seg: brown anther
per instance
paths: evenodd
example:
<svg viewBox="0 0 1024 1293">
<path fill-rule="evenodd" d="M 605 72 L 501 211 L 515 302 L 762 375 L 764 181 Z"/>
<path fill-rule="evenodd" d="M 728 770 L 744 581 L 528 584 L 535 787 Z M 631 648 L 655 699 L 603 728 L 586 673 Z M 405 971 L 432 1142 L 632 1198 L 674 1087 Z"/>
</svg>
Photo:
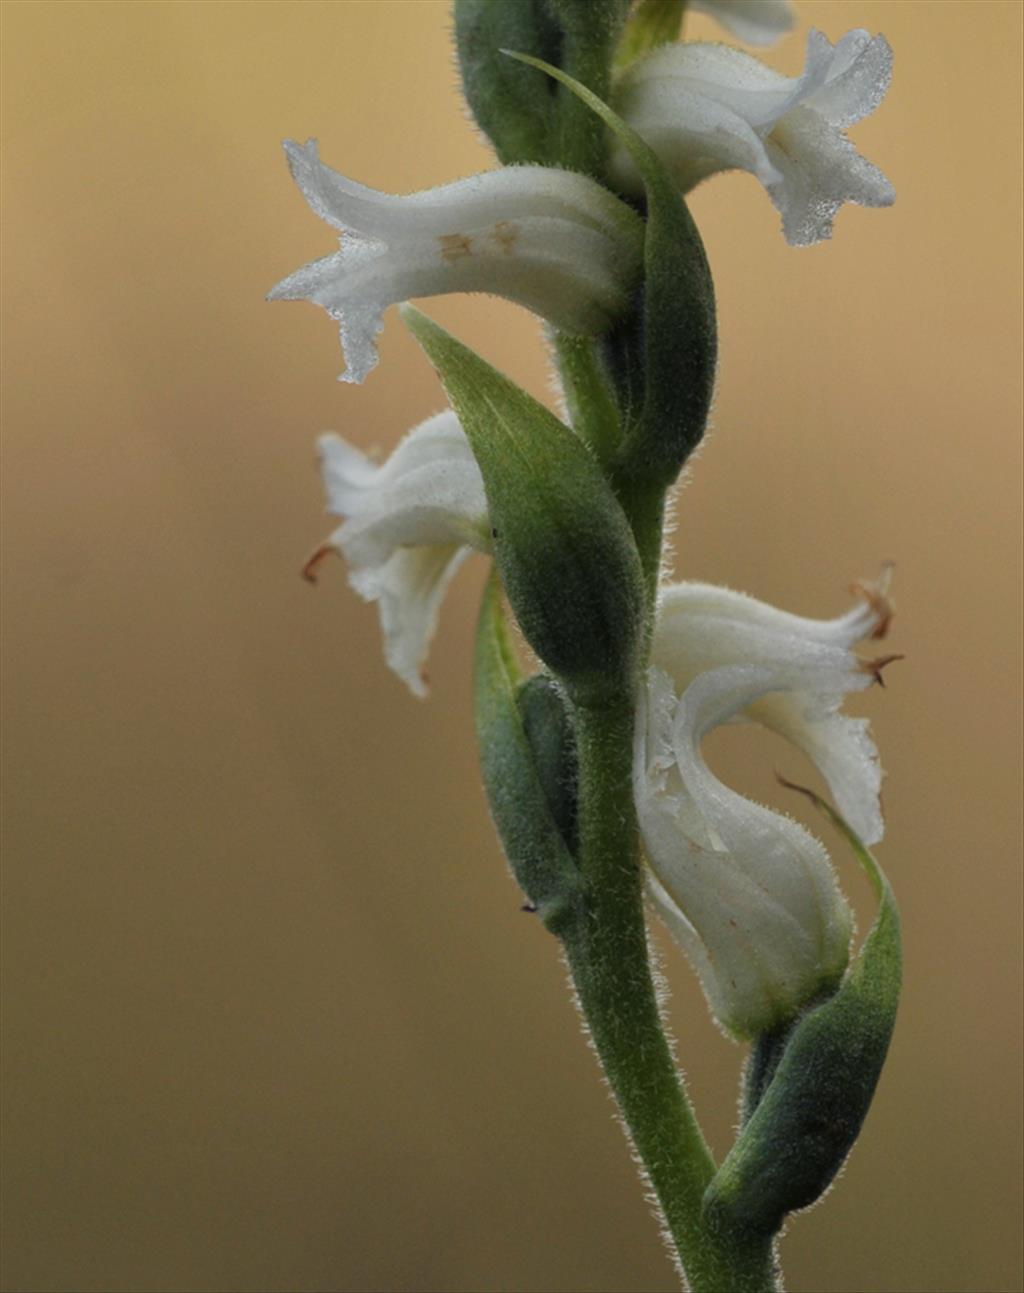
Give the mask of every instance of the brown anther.
<svg viewBox="0 0 1024 1293">
<path fill-rule="evenodd" d="M 319 546 L 310 556 L 301 568 L 302 577 L 311 583 L 316 584 L 319 566 L 329 555 L 336 554 L 336 550 L 329 542 Z"/>
<path fill-rule="evenodd" d="M 851 593 L 864 599 L 868 604 L 875 616 L 877 621 L 870 636 L 871 640 L 884 638 L 888 632 L 895 612 L 895 606 L 888 594 L 894 562 L 888 561 L 883 564 L 881 573 L 877 580 L 857 580 L 851 586 Z"/>
<path fill-rule="evenodd" d="M 442 258 L 449 263 L 472 254 L 472 244 L 470 236 L 464 234 L 456 233 L 455 234 L 441 235 L 438 240 L 441 246 Z"/>
<path fill-rule="evenodd" d="M 896 653 L 877 657 L 869 660 L 861 661 L 859 667 L 861 671 L 871 675 L 880 686 L 885 686 L 882 670 L 891 663 L 905 658 L 903 654 Z"/>
</svg>

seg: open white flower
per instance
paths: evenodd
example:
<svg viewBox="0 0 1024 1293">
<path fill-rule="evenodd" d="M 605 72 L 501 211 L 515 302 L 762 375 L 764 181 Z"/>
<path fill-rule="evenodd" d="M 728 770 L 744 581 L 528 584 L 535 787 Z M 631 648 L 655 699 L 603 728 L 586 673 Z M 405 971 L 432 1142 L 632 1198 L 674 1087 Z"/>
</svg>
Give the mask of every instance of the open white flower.
<svg viewBox="0 0 1024 1293">
<path fill-rule="evenodd" d="M 789 0 L 690 0 L 690 8 L 713 17 L 739 39 L 751 44 L 764 45 L 773 43 L 790 29 L 794 22 L 794 15 Z"/>
<path fill-rule="evenodd" d="M 322 306 L 338 322 L 347 366 L 341 379 L 360 383 L 377 363 L 376 339 L 387 306 L 414 298 L 454 292 L 488 292 L 524 305 L 564 332 L 593 336 L 605 330 L 627 305 L 641 270 L 643 229 L 637 213 L 602 186 L 582 175 L 539 166 L 509 166 L 407 196 L 388 195 L 355 183 L 320 163 L 315 139 L 302 146 L 287 140 L 285 147 L 293 177 L 314 213 L 343 233 L 340 251 L 304 266 L 271 289 L 268 299 L 309 299 Z"/>
<path fill-rule="evenodd" d="M 762 693 L 742 707 L 739 715 L 774 730 L 805 752 L 822 774 L 841 813 L 866 843 L 876 843 L 885 831 L 879 800 L 882 772 L 867 720 L 838 713 L 844 694 L 865 688 L 880 677 L 880 669 L 896 656 L 862 659 L 851 650 L 859 641 L 884 637 L 894 612 L 889 596 L 892 569 L 887 566 L 877 581 L 861 581 L 853 586 L 861 601 L 844 615 L 827 621 L 796 616 L 729 589 L 698 583 L 682 583 L 666 587 L 661 597 L 652 648 L 652 663 L 668 674 L 679 692 L 705 671 L 725 666 L 750 666 L 777 672 L 799 666 L 806 676 L 793 675 L 786 687 Z"/>
<path fill-rule="evenodd" d="M 634 796 L 648 864 L 647 888 L 654 905 L 697 971 L 712 1011 L 724 1027 L 739 1037 L 754 1037 L 779 1025 L 822 991 L 835 985 L 847 965 L 852 921 L 823 846 L 799 824 L 750 801 L 723 785 L 709 770 L 700 753 L 701 738 L 770 692 L 804 681 L 819 668 L 813 654 L 786 667 L 729 666 L 702 673 L 679 698 L 670 678 L 657 668 L 650 671 L 648 688 L 638 711 L 634 765 Z M 839 686 L 835 677 L 821 678 L 821 686 Z"/>
<path fill-rule="evenodd" d="M 799 78 L 786 78 L 742 51 L 718 44 L 690 43 L 664 45 L 631 66 L 618 86 L 614 106 L 656 151 L 685 192 L 713 173 L 733 169 L 747 170 L 763 184 L 782 216 L 784 237 L 792 245 L 808 245 L 831 236 L 833 218 L 844 201 L 877 208 L 894 202 L 894 189 L 882 173 L 858 154 L 842 130 L 875 111 L 889 87 L 893 55 L 885 38 L 860 30 L 849 31 L 834 47 L 819 30 L 808 34 L 805 69 Z M 639 178 L 625 148 L 614 148 L 613 170 L 622 185 L 640 191 Z"/>
<path fill-rule="evenodd" d="M 378 602 L 386 661 L 418 697 L 427 694 L 423 668 L 443 596 L 458 567 L 472 549 L 489 551 L 490 535 L 483 481 L 455 412 L 447 410 L 422 423 L 407 434 L 384 464 L 378 465 L 334 434 L 323 435 L 318 444 L 329 512 L 347 519 L 307 561 L 304 573 L 312 580 L 322 558 L 331 551 L 342 552 L 350 565 L 350 583 L 366 600 Z"/>
</svg>

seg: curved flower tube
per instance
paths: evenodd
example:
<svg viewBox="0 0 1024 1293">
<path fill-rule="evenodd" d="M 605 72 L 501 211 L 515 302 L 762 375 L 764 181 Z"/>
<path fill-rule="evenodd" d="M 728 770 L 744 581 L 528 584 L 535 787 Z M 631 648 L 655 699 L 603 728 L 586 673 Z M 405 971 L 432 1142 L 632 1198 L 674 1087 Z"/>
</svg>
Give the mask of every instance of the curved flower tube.
<svg viewBox="0 0 1024 1293">
<path fill-rule="evenodd" d="M 361 383 L 377 363 L 376 337 L 382 327 L 382 313 L 389 305 L 419 297 L 456 292 L 490 292 L 526 306 L 559 329 L 572 334 L 597 335 L 625 310 L 642 267 L 643 225 L 633 210 L 596 182 L 581 175 L 541 166 L 507 167 L 406 196 L 388 195 L 355 183 L 321 163 L 315 139 L 302 145 L 286 140 L 285 149 L 293 177 L 314 213 L 344 234 L 340 251 L 302 267 L 272 288 L 268 299 L 308 299 L 322 306 L 338 322 L 347 366 L 341 380 Z"/>
<path fill-rule="evenodd" d="M 648 864 L 646 884 L 654 906 L 696 970 L 713 1014 L 731 1034 L 748 1039 L 778 1026 L 841 978 L 848 960 L 852 918 L 823 846 L 802 826 L 747 799 L 726 787 L 710 771 L 699 752 L 702 737 L 770 692 L 795 685 L 809 671 L 821 673 L 821 686 L 843 685 L 809 653 L 787 667 L 729 666 L 702 673 L 678 699 L 670 677 L 652 668 L 647 691 L 638 711 L 634 757 L 634 796 Z"/>
<path fill-rule="evenodd" d="M 738 39 L 750 44 L 763 45 L 772 44 L 794 26 L 794 15 L 789 0 L 690 0 L 690 9 L 700 11 L 715 19 Z"/>
<path fill-rule="evenodd" d="M 452 578 L 470 550 L 490 550 L 486 500 L 480 473 L 455 413 L 447 410 L 426 420 L 406 435 L 383 465 L 378 465 L 334 434 L 323 435 L 317 444 L 330 513 L 347 519 L 308 560 L 303 572 L 313 581 L 321 559 L 334 550 L 344 555 L 350 566 L 350 584 L 365 600 L 378 602 L 386 662 L 419 698 L 426 695 L 427 685 L 423 666 L 436 625 L 440 604 Z"/>
<path fill-rule="evenodd" d="M 885 832 L 880 803 L 882 772 L 867 720 L 838 714 L 844 695 L 870 686 L 894 655 L 863 660 L 851 650 L 859 641 L 884 637 L 894 612 L 890 598 L 891 568 L 887 565 L 878 581 L 861 581 L 853 586 L 862 601 L 844 615 L 830 620 L 807 619 L 778 609 L 739 592 L 707 584 L 682 583 L 667 587 L 662 594 L 652 645 L 652 663 L 668 674 L 680 692 L 705 671 L 726 665 L 755 666 L 777 671 L 800 661 L 808 666 L 805 678 L 795 677 L 787 688 L 761 693 L 738 711 L 738 716 L 762 724 L 786 738 L 810 758 L 827 782 L 839 810 L 866 843 L 876 843 Z"/>
<path fill-rule="evenodd" d="M 745 169 L 763 184 L 782 217 L 784 237 L 792 245 L 808 245 L 830 237 L 835 214 L 845 201 L 878 208 L 893 204 L 895 191 L 880 170 L 859 155 L 842 131 L 876 110 L 887 91 L 892 75 L 892 51 L 885 38 L 858 29 L 847 33 L 834 47 L 819 30 L 809 31 L 804 72 L 797 78 L 786 78 L 744 52 L 720 44 L 690 43 L 665 45 L 631 66 L 618 86 L 614 106 L 657 152 L 684 192 L 718 171 Z M 639 177 L 622 145 L 614 148 L 612 169 L 624 188 L 639 190 Z"/>
</svg>

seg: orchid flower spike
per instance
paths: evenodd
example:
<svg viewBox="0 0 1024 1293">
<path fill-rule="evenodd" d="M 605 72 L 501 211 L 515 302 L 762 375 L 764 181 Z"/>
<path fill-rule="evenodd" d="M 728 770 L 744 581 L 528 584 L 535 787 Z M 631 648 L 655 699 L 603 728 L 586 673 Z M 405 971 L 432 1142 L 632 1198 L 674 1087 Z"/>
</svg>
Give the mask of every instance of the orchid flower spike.
<svg viewBox="0 0 1024 1293">
<path fill-rule="evenodd" d="M 423 666 L 436 625 L 440 604 L 452 577 L 471 550 L 489 551 L 491 540 L 482 478 L 455 412 L 447 410 L 426 420 L 407 434 L 384 464 L 378 466 L 335 434 L 321 436 L 318 447 L 329 512 L 346 520 L 309 559 L 303 572 L 313 581 L 319 563 L 331 550 L 344 554 L 350 566 L 350 583 L 365 600 L 378 602 L 386 662 L 419 698 L 427 693 Z"/>
<path fill-rule="evenodd" d="M 651 668 L 647 691 L 638 711 L 634 756 L 634 796 L 647 859 L 646 888 L 657 911 L 696 969 L 713 1015 L 732 1035 L 751 1039 L 782 1024 L 816 996 L 838 984 L 848 961 L 852 919 L 823 846 L 799 824 L 752 802 L 723 785 L 708 768 L 700 752 L 701 738 L 772 691 L 793 686 L 816 667 L 807 659 L 776 669 L 755 665 L 726 666 L 703 673 L 678 698 L 671 679 L 663 671 Z"/>
<path fill-rule="evenodd" d="M 863 660 L 852 649 L 859 641 L 884 638 L 894 613 L 890 593 L 892 569 L 888 564 L 877 581 L 859 581 L 852 586 L 860 601 L 844 615 L 831 620 L 808 619 L 778 609 L 739 592 L 700 583 L 679 583 L 663 590 L 652 645 L 652 663 L 669 676 L 680 693 L 705 671 L 729 665 L 798 671 L 786 687 L 763 691 L 736 712 L 742 719 L 755 721 L 783 736 L 809 757 L 826 781 L 838 809 L 865 843 L 875 844 L 885 832 L 880 803 L 882 772 L 867 720 L 838 713 L 844 694 L 864 689 L 881 678 L 881 669 L 897 657 L 889 654 Z"/>
<path fill-rule="evenodd" d="M 786 78 L 744 52 L 722 45 L 702 43 L 668 44 L 630 66 L 616 90 L 615 108 L 658 154 L 684 192 L 714 173 L 737 168 L 750 172 L 763 184 L 782 217 L 784 237 L 796 247 L 830 238 L 835 214 L 845 201 L 880 208 L 893 203 L 895 190 L 879 169 L 860 156 L 842 131 L 877 109 L 889 87 L 893 52 L 884 37 L 861 30 L 849 31 L 834 47 L 819 30 L 809 31 L 804 72 L 797 78 Z M 611 170 L 624 190 L 640 192 L 641 181 L 625 148 L 615 145 Z"/>
<path fill-rule="evenodd" d="M 690 9 L 704 13 L 718 21 L 738 39 L 747 43 L 759 45 L 770 45 L 792 28 L 794 21 L 794 13 L 788 0 L 691 0 Z"/>
<path fill-rule="evenodd" d="M 391 304 L 426 296 L 456 292 L 488 292 L 524 305 L 565 333 L 599 335 L 625 308 L 642 269 L 643 225 L 633 210 L 601 185 L 579 174 L 538 166 L 509 166 L 407 196 L 388 195 L 355 183 L 321 163 L 315 139 L 304 144 L 284 143 L 292 174 L 312 211 L 343 234 L 340 251 L 302 267 L 272 288 L 268 299 L 309 299 L 323 306 L 338 323 L 347 366 L 341 380 L 361 383 L 377 363 L 376 337 L 381 329 L 383 311 Z"/>
</svg>

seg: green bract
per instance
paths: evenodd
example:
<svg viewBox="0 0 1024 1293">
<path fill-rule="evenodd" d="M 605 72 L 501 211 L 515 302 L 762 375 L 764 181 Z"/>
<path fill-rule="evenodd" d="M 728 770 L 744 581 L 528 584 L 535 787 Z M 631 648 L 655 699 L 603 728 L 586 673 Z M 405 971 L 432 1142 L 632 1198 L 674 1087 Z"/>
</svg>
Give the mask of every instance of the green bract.
<svg viewBox="0 0 1024 1293">
<path fill-rule="evenodd" d="M 873 856 L 838 814 L 810 791 L 805 791 L 847 838 L 875 888 L 880 903 L 878 915 L 850 972 L 832 997 L 807 1011 L 785 1037 L 769 1039 L 756 1073 L 748 1076 L 749 1119 L 704 1196 L 704 1214 L 718 1230 L 767 1239 L 778 1232 L 787 1213 L 810 1206 L 824 1193 L 840 1169 L 856 1139 L 873 1098 L 889 1046 L 899 1000 L 901 977 L 900 919 L 893 892 Z"/>
<path fill-rule="evenodd" d="M 550 812 L 570 852 L 575 854 L 578 844 L 578 775 L 575 737 L 565 698 L 552 678 L 543 674 L 536 674 L 521 684 L 516 696 L 516 702 L 539 779 L 543 788 Z"/>
<path fill-rule="evenodd" d="M 484 782 L 492 815 L 513 874 L 546 925 L 555 933 L 571 912 L 582 883 L 544 781 L 550 782 L 558 748 L 536 749 L 542 721 L 536 697 L 523 704 L 524 692 L 535 680 L 529 680 L 516 698 L 519 671 L 512 652 L 497 580 L 491 580 L 485 593 L 478 622 L 474 674 L 474 709 Z"/>
<path fill-rule="evenodd" d="M 407 305 L 402 316 L 439 373 L 468 438 L 483 477 L 491 521 L 494 552 L 511 607 L 531 647 L 577 700 L 590 703 L 633 684 L 645 610 L 641 565 L 626 516 L 589 450 L 555 415 L 420 312 Z"/>
</svg>

